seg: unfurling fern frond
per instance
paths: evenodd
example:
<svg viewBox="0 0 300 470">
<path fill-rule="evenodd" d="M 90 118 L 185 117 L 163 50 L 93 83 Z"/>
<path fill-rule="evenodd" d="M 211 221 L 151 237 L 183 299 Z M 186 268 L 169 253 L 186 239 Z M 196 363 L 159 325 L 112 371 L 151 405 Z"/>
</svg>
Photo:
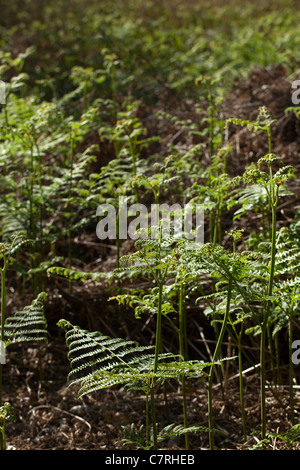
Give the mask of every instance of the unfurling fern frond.
<svg viewBox="0 0 300 470">
<path fill-rule="evenodd" d="M 31 305 L 27 306 L 22 310 L 17 312 L 12 316 L 8 317 L 5 321 L 5 341 L 6 345 L 23 342 L 47 342 L 48 340 L 47 322 L 44 313 L 44 306 L 47 296 L 46 292 L 41 292 L 38 296 L 32 303 Z"/>
<path fill-rule="evenodd" d="M 177 356 L 170 353 L 160 354 L 158 368 L 154 373 L 154 346 L 140 346 L 136 342 L 119 338 L 113 338 L 103 335 L 99 332 L 90 332 L 73 325 L 65 320 L 60 320 L 57 324 L 65 330 L 66 341 L 71 368 L 68 379 L 73 384 L 80 384 L 79 397 L 99 390 L 117 385 L 123 385 L 132 389 L 146 390 L 153 380 L 157 383 L 172 379 L 179 380 L 182 376 L 189 377 L 198 377 L 203 375 L 203 369 L 210 365 L 201 361 L 179 361 Z"/>
</svg>

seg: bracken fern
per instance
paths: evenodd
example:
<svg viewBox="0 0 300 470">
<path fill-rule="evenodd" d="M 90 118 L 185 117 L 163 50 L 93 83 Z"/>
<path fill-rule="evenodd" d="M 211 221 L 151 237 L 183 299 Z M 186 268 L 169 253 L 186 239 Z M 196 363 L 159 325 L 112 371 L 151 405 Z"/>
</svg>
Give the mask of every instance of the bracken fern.
<svg viewBox="0 0 300 470">
<path fill-rule="evenodd" d="M 112 338 L 97 332 L 90 332 L 72 324 L 66 320 L 59 320 L 58 325 L 64 329 L 65 333 L 71 370 L 68 376 L 71 385 L 79 385 L 78 397 L 111 387 L 122 385 L 131 390 L 140 390 L 145 392 L 148 404 L 148 396 L 156 385 L 172 379 L 179 380 L 183 377 L 190 378 L 197 378 L 205 376 L 205 369 L 212 364 L 201 361 L 178 361 L 178 356 L 171 353 L 162 353 L 157 356 L 152 345 L 142 346 L 133 341 L 120 338 Z M 153 445 L 156 449 L 159 441 L 156 423 L 152 423 L 153 439 Z M 183 434 L 183 427 L 179 429 Z M 148 424 L 148 415 L 146 418 Z"/>
</svg>

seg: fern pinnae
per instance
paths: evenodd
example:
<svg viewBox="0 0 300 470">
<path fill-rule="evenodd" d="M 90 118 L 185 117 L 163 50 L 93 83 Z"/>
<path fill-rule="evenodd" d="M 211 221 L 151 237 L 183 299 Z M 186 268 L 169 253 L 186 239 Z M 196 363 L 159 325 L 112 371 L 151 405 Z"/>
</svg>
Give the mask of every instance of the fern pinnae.
<svg viewBox="0 0 300 470">
<path fill-rule="evenodd" d="M 23 310 L 17 312 L 12 316 L 8 317 L 5 321 L 5 339 L 7 345 L 14 343 L 27 342 L 39 342 L 48 341 L 49 335 L 47 328 L 47 322 L 44 313 L 44 303 L 47 297 L 47 293 L 40 293 L 30 306 L 26 306 Z"/>
<path fill-rule="evenodd" d="M 66 330 L 66 342 L 69 349 L 68 356 L 73 369 L 72 373 L 78 372 L 84 369 L 96 366 L 104 370 L 108 368 L 112 369 L 116 367 L 123 367 L 128 369 L 133 372 L 136 364 L 141 356 L 141 353 L 153 347 L 149 346 L 138 346 L 134 341 L 127 341 L 120 338 L 111 338 L 103 335 L 97 332 L 91 333 L 74 326 L 65 320 L 62 320 L 57 323 Z M 77 366 L 76 363 L 81 360 L 85 360 L 89 360 L 81 366 Z M 125 359 L 129 356 L 129 359 Z"/>
<path fill-rule="evenodd" d="M 198 377 L 203 374 L 203 369 L 211 365 L 200 361 L 183 361 L 179 362 L 177 356 L 171 353 L 161 353 L 158 358 L 157 369 L 153 369 L 154 357 L 153 346 L 141 346 L 132 341 L 104 336 L 97 332 L 91 333 L 74 326 L 66 320 L 61 320 L 57 324 L 65 329 L 66 343 L 69 349 L 68 356 L 72 370 L 69 374 L 68 380 L 78 375 L 70 384 L 81 383 L 79 395 L 89 393 L 95 390 L 105 388 L 114 384 L 121 384 L 128 385 L 139 381 L 145 384 L 154 379 L 158 383 L 171 379 L 177 379 L 182 375 L 193 378 Z"/>
</svg>

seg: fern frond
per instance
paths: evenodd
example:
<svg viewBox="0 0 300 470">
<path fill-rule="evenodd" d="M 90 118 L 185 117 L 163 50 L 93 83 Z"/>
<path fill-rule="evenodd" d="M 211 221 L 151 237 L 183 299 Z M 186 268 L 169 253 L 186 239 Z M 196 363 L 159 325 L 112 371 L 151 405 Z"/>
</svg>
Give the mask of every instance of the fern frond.
<svg viewBox="0 0 300 470">
<path fill-rule="evenodd" d="M 65 330 L 66 342 L 68 349 L 68 357 L 71 367 L 71 371 L 68 376 L 71 385 L 80 383 L 79 397 L 99 390 L 117 385 L 123 385 L 127 387 L 141 390 L 147 389 L 150 383 L 160 383 L 172 379 L 178 380 L 183 376 L 190 378 L 195 378 L 204 375 L 204 369 L 210 365 L 202 361 L 178 361 L 179 357 L 171 353 L 160 354 L 158 367 L 155 373 L 153 369 L 154 361 L 154 346 L 140 346 L 136 342 L 119 338 L 113 338 L 103 335 L 99 332 L 90 332 L 72 324 L 65 320 L 60 320 L 57 324 Z"/>
<path fill-rule="evenodd" d="M 210 430 L 208 427 L 204 426 L 193 426 L 185 427 L 182 425 L 177 425 L 173 423 L 173 424 L 168 425 L 162 429 L 159 433 L 158 437 L 158 441 L 160 442 L 164 440 L 173 436 L 180 436 L 186 434 L 212 431 L 223 434 L 223 431 L 218 430 L 216 429 Z"/>
<path fill-rule="evenodd" d="M 285 228 L 279 231 L 276 245 L 277 252 L 276 253 L 276 264 L 275 268 L 276 270 L 275 274 L 276 276 L 289 274 L 293 276 L 299 276 L 300 272 L 300 266 L 299 243 L 291 239 L 291 235 L 289 229 Z"/>
<path fill-rule="evenodd" d="M 6 345 L 23 342 L 47 342 L 49 335 L 47 328 L 47 322 L 44 313 L 44 306 L 47 296 L 46 292 L 42 292 L 38 296 L 32 303 L 31 305 L 27 306 L 22 310 L 17 312 L 12 316 L 8 317 L 5 321 L 5 339 Z"/>
<path fill-rule="evenodd" d="M 56 256 L 50 260 L 45 261 L 39 264 L 40 265 L 36 268 L 32 268 L 28 270 L 28 274 L 29 276 L 33 275 L 37 273 L 42 273 L 44 272 L 50 267 L 57 263 L 63 262 L 63 257 L 57 256 Z"/>
<path fill-rule="evenodd" d="M 120 338 L 112 338 L 103 335 L 99 332 L 89 332 L 71 324 L 65 320 L 60 320 L 57 324 L 65 330 L 66 342 L 69 350 L 68 355 L 71 367 L 71 371 L 68 377 L 69 380 L 75 377 L 70 384 L 81 382 L 81 388 L 79 392 L 79 396 L 104 388 L 110 387 L 114 385 L 131 382 L 135 379 L 139 378 L 139 370 L 151 367 L 153 360 L 153 355 L 146 354 L 153 346 L 139 346 L 133 341 L 127 341 Z"/>
<path fill-rule="evenodd" d="M 55 275 L 67 278 L 67 279 L 79 281 L 84 282 L 89 279 L 97 283 L 99 280 L 104 278 L 111 279 L 113 273 L 91 272 L 87 272 L 74 270 L 63 267 L 53 266 L 47 269 L 47 276 Z"/>
</svg>

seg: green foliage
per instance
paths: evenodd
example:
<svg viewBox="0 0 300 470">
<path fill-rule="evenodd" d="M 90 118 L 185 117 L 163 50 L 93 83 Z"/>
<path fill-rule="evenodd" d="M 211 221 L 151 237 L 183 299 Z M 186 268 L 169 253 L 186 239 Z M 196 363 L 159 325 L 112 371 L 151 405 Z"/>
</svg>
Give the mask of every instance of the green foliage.
<svg viewBox="0 0 300 470">
<path fill-rule="evenodd" d="M 30 306 L 26 306 L 22 310 L 17 312 L 12 316 L 5 319 L 5 339 L 6 347 L 12 344 L 23 342 L 48 342 L 49 334 L 47 328 L 47 322 L 44 313 L 44 304 L 47 298 L 47 293 L 40 293 Z"/>
<path fill-rule="evenodd" d="M 80 281 L 84 282 L 89 279 L 93 280 L 95 282 L 99 281 L 101 278 L 105 278 L 110 279 L 113 277 L 113 273 L 86 272 L 74 270 L 62 267 L 55 266 L 47 269 L 47 272 L 48 276 L 54 275 L 56 276 L 60 276 L 66 278 L 70 280 Z"/>
<path fill-rule="evenodd" d="M 122 426 L 123 434 L 122 442 L 125 446 L 129 446 L 131 448 L 135 450 L 140 449 L 144 449 L 146 448 L 145 443 L 145 432 L 144 427 L 142 424 L 139 429 L 136 429 L 135 423 L 132 423 L 129 428 L 125 426 Z"/>
<path fill-rule="evenodd" d="M 125 304 L 143 324 L 143 332 L 151 320 L 157 322 L 152 345 L 139 345 L 133 340 L 111 337 L 88 331 L 63 320 L 57 324 L 64 329 L 71 368 L 68 380 L 79 387 L 78 397 L 113 386 L 122 386 L 136 393 L 143 392 L 150 401 L 152 427 L 149 432 L 148 408 L 145 426 L 124 429 L 124 443 L 135 448 L 155 448 L 169 437 L 184 435 L 187 450 L 189 446 L 188 434 L 206 430 L 213 449 L 213 381 L 217 375 L 221 382 L 225 338 L 229 335 L 237 347 L 243 436 L 247 437 L 243 388 L 243 365 L 257 363 L 256 350 L 260 352 L 262 428 L 260 445 L 267 444 L 265 397 L 266 363 L 270 364 L 273 382 L 281 383 L 282 361 L 279 352 L 279 335 L 287 333 L 289 357 L 299 314 L 300 295 L 299 212 L 295 211 L 295 221 L 277 219 L 280 198 L 295 197 L 290 188 L 290 180 L 297 177 L 296 170 L 273 151 L 273 130 L 278 124 L 264 105 L 253 120 L 234 117 L 224 120 L 223 101 L 234 80 L 248 76 L 250 66 L 285 65 L 289 76 L 297 70 L 299 61 L 298 11 L 293 0 L 255 3 L 218 1 L 215 5 L 192 0 L 184 4 L 179 0 L 115 0 L 113 9 L 109 0 L 44 1 L 16 0 L 7 4 L 0 30 L 0 77 L 6 85 L 6 103 L 0 109 L 0 208 L 1 340 L 7 345 L 30 341 L 40 343 L 48 340 L 45 301 L 53 281 L 67 279 L 71 290 L 73 281 L 101 283 L 105 279 L 115 290 L 109 298 L 118 302 L 119 321 L 127 322 Z M 202 204 L 205 210 L 206 239 L 203 245 L 164 232 L 164 223 L 157 212 L 155 223 L 149 230 L 135 227 L 136 247 L 122 256 L 122 241 L 117 233 L 115 242 L 108 242 L 117 253 L 114 267 L 105 271 L 97 266 L 105 260 L 106 253 L 89 266 L 74 238 L 94 237 L 99 204 L 111 204 L 116 211 L 116 226 L 120 222 L 121 203 L 156 203 Z M 265 136 L 268 150 L 240 175 L 229 175 L 228 166 L 233 150 L 228 140 L 228 126 L 240 126 L 253 133 Z M 179 381 L 182 392 L 183 424 L 169 424 L 162 430 L 157 429 L 155 391 L 171 381 Z M 216 340 L 212 361 L 188 360 L 191 345 L 195 355 L 199 349 L 189 341 L 189 314 L 196 308 Z M 205 379 L 208 390 L 208 427 L 188 426 L 188 379 Z M 31 294 L 34 302 L 6 318 L 7 276 L 19 293 Z M 289 371 L 291 432 L 277 437 L 291 447 L 298 437 L 294 410 L 293 365 L 289 359 Z M 5 424 L 12 415 L 10 406 L 4 403 L 0 411 L 1 447 L 5 449 Z M 167 324 L 175 334 L 174 352 L 165 352 Z M 251 212 L 261 218 L 261 225 L 254 233 L 248 222 Z M 244 337 L 255 345 L 249 352 L 244 346 Z M 299 106 L 285 109 L 299 118 Z M 1 364 L 0 398 L 2 391 L 2 368 Z M 277 15 L 284 7 L 285 15 Z"/>
<path fill-rule="evenodd" d="M 16 422 L 15 411 L 13 407 L 9 402 L 5 402 L 1 407 L 0 405 L 0 450 L 6 450 L 6 437 L 5 428 L 7 423 L 10 422 Z"/>
<path fill-rule="evenodd" d="M 289 430 L 284 433 L 280 434 L 281 433 L 275 434 L 277 433 L 268 433 L 268 437 L 275 437 L 284 442 L 287 444 L 288 448 L 292 447 L 294 443 L 300 439 L 300 424 L 295 424 L 297 425 L 292 426 Z"/>
<path fill-rule="evenodd" d="M 65 330 L 66 340 L 71 369 L 69 376 L 70 384 L 80 384 L 78 395 L 82 396 L 103 389 L 122 384 L 130 388 L 144 390 L 148 392 L 154 378 L 159 383 L 172 379 L 176 379 L 182 375 L 192 378 L 201 376 L 204 370 L 209 364 L 202 361 L 194 361 L 178 362 L 176 356 L 170 353 L 160 354 L 158 368 L 154 369 L 155 354 L 153 346 L 139 346 L 136 342 L 117 338 L 113 338 L 103 335 L 99 332 L 89 332 L 76 326 L 65 320 L 60 320 L 57 324 Z"/>
<path fill-rule="evenodd" d="M 267 445 L 270 448 L 274 447 L 274 443 L 276 447 L 277 440 L 285 443 L 288 449 L 292 449 L 292 446 L 299 440 L 300 436 L 300 425 L 295 423 L 291 428 L 284 432 L 267 432 L 265 439 L 258 441 L 255 445 L 250 448 L 250 450 L 256 450 L 265 449 Z M 280 449 L 280 447 L 277 448 Z"/>
<path fill-rule="evenodd" d="M 132 423 L 129 428 L 122 425 L 123 435 L 122 443 L 127 446 L 135 450 L 148 450 L 154 446 L 151 442 L 145 443 L 145 430 L 142 424 L 139 429 L 136 428 L 135 423 Z M 204 426 L 194 426 L 186 427 L 172 423 L 168 425 L 161 430 L 158 435 L 158 439 L 159 443 L 172 438 L 182 436 L 187 434 L 203 432 L 207 432 L 209 430 Z M 150 434 L 150 439 L 152 437 Z M 214 431 L 218 432 L 217 430 Z"/>
</svg>

